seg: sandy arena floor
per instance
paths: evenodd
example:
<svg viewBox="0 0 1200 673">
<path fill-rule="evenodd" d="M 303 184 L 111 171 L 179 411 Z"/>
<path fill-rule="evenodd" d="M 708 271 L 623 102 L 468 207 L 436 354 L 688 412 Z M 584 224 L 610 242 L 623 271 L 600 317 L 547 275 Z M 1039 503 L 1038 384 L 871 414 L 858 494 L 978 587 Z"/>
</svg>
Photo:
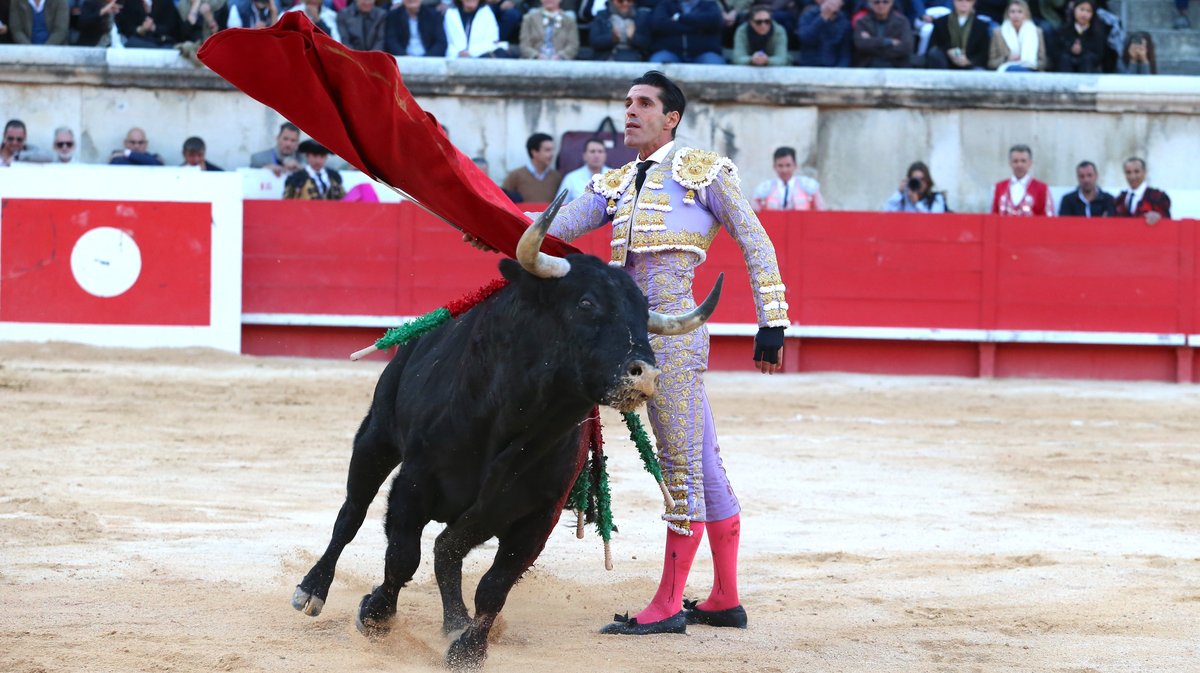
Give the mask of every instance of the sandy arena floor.
<svg viewBox="0 0 1200 673">
<path fill-rule="evenodd" d="M 657 581 L 663 534 L 656 512 L 659 496 L 612 411 L 605 415 L 617 524 L 614 572 L 604 572 L 599 538 L 576 540 L 566 518 L 535 567 L 512 593 L 485 670 L 522 673 L 936 671 L 1200 671 L 1200 388 L 1167 384 L 1005 381 L 820 375 L 766 377 L 750 373 L 709 375 L 727 466 L 744 505 L 742 595 L 752 623 L 746 632 L 693 626 L 688 635 L 622 639 L 595 634 L 614 612 L 640 609 Z M 0 671 L 15 673 L 106 671 L 437 671 L 445 648 L 429 549 L 440 525 L 427 528 L 425 560 L 414 583 L 403 591 L 395 632 L 378 644 L 359 636 L 352 623 L 357 602 L 383 572 L 382 497 L 343 558 L 324 613 L 313 620 L 290 608 L 292 588 L 324 547 L 341 498 L 351 438 L 370 399 L 379 364 L 237 357 L 208 351 L 131 351 L 0 343 Z M 712 572 L 705 543 L 689 583 L 690 595 L 706 595 Z M 495 546 L 468 557 L 468 597 Z"/>
</svg>

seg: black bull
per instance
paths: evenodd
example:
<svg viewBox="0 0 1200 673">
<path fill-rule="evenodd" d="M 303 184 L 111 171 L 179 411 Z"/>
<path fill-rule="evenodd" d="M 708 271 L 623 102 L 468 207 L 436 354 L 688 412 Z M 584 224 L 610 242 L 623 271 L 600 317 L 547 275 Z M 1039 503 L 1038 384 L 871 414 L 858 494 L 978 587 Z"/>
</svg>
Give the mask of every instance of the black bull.
<svg viewBox="0 0 1200 673">
<path fill-rule="evenodd" d="M 580 427 L 596 403 L 631 411 L 651 396 L 658 373 L 646 333 L 679 334 L 696 328 L 710 317 L 720 293 L 721 279 L 702 305 L 684 317 L 669 317 L 648 311 L 647 300 L 627 274 L 585 254 L 555 259 L 537 251 L 559 201 L 526 232 L 518 251 L 519 262 L 504 259 L 499 266 L 509 285 L 465 314 L 399 350 L 380 376 L 371 407 L 355 436 L 345 497 L 326 551 L 297 587 L 292 606 L 313 617 L 321 613 L 340 553 L 361 527 L 369 504 L 389 473 L 401 464 L 390 493 L 385 523 L 387 542 L 384 581 L 360 602 L 358 629 L 373 637 L 387 633 L 400 588 L 411 580 L 420 562 L 420 534 L 431 520 L 448 524 L 434 544 L 434 569 L 443 604 L 443 629 L 446 634 L 465 628 L 446 653 L 447 664 L 457 668 L 478 666 L 486 656 L 487 636 L 512 587 L 540 554 L 587 455 L 580 441 Z M 469 551 L 495 536 L 500 542 L 493 564 L 478 583 L 473 620 L 464 605 L 461 584 L 462 561 Z"/>
</svg>

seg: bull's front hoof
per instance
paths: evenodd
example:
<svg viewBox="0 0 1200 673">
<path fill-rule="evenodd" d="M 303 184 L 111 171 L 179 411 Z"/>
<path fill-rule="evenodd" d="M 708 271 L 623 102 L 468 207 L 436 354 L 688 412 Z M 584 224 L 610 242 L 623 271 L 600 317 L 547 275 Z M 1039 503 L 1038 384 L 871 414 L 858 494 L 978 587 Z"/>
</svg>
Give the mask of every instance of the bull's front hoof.
<svg viewBox="0 0 1200 673">
<path fill-rule="evenodd" d="M 296 590 L 292 597 L 292 606 L 297 610 L 309 616 L 314 617 L 318 616 L 322 611 L 325 601 L 319 597 L 313 595 L 301 586 L 297 586 Z"/>
<path fill-rule="evenodd" d="M 463 671 L 480 670 L 486 658 L 486 643 L 475 642 L 477 640 L 469 637 L 470 633 L 466 632 L 450 645 L 445 658 L 446 665 L 451 669 L 457 671 Z"/>
<path fill-rule="evenodd" d="M 355 624 L 358 631 L 371 640 L 377 640 L 383 638 L 390 632 L 391 626 L 390 622 L 395 612 L 395 606 L 386 606 L 382 600 L 375 598 L 375 594 L 367 594 L 362 600 L 356 617 Z"/>
</svg>

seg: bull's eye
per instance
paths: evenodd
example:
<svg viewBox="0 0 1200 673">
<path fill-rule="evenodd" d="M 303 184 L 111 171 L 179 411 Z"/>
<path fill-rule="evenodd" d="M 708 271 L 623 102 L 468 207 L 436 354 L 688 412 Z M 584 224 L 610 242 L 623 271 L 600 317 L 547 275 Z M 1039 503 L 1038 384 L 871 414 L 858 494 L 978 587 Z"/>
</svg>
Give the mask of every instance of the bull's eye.
<svg viewBox="0 0 1200 673">
<path fill-rule="evenodd" d="M 590 299 L 584 298 L 580 300 L 578 305 L 580 309 L 591 311 L 595 308 L 594 304 Z"/>
</svg>

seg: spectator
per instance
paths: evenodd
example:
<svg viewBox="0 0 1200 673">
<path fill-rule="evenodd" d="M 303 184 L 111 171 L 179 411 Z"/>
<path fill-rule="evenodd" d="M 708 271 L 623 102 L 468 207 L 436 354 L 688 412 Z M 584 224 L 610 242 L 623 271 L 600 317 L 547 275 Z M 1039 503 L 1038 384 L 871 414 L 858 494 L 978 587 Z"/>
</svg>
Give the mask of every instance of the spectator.
<svg viewBox="0 0 1200 673">
<path fill-rule="evenodd" d="M 237 3 L 229 14 L 228 27 L 264 28 L 273 25 L 278 19 L 280 13 L 276 0 L 251 0 Z"/>
<path fill-rule="evenodd" d="M 894 10 L 893 0 L 869 0 L 870 11 L 853 26 L 853 39 L 855 54 L 855 65 L 859 67 L 884 68 L 908 67 L 913 51 L 913 33 L 908 19 L 900 12 Z"/>
<path fill-rule="evenodd" d="M 294 172 L 303 168 L 303 158 L 298 152 L 300 133 L 299 128 L 290 122 L 285 122 L 280 126 L 275 146 L 252 154 L 250 158 L 250 168 L 264 168 L 271 171 L 276 177 Z"/>
<path fill-rule="evenodd" d="M 1157 66 L 1153 40 L 1149 33 L 1143 32 L 1137 32 L 1130 35 L 1123 51 L 1122 57 L 1118 65 L 1119 72 L 1126 74 L 1157 74 Z"/>
<path fill-rule="evenodd" d="M 1054 216 L 1054 206 L 1046 184 L 1033 178 L 1030 172 L 1032 165 L 1032 150 L 1027 145 L 1019 144 L 1013 146 L 1009 151 L 1009 164 L 1013 175 L 1008 179 L 1000 181 L 995 185 L 991 213 L 1009 216 Z"/>
<path fill-rule="evenodd" d="M 509 43 L 500 39 L 498 23 L 492 9 L 478 0 L 454 0 L 454 6 L 445 9 L 444 28 L 447 43 L 446 58 L 508 57 Z"/>
<path fill-rule="evenodd" d="M 598 60 L 629 62 L 644 62 L 650 41 L 651 30 L 648 24 L 649 12 L 638 13 L 633 0 L 608 0 L 607 8 L 599 11 L 589 27 L 589 43 Z"/>
<path fill-rule="evenodd" d="M 422 0 L 402 0 L 402 5 L 394 8 L 387 14 L 385 34 L 385 50 L 394 55 L 421 57 L 444 57 L 447 49 L 446 34 L 443 25 L 443 16 L 433 6 L 423 5 Z"/>
<path fill-rule="evenodd" d="M 142 129 L 135 127 L 129 130 L 124 140 L 124 149 L 115 151 L 112 155 L 109 163 L 115 165 L 134 165 L 163 166 L 164 162 L 159 155 L 148 152 L 148 140 L 145 133 Z"/>
<path fill-rule="evenodd" d="M 1076 0 L 1067 8 L 1073 20 L 1058 31 L 1058 72 L 1100 73 L 1106 47 L 1106 36 L 1104 28 L 1095 19 L 1095 9 L 1094 0 Z"/>
<path fill-rule="evenodd" d="M 918 161 L 911 164 L 906 173 L 906 178 L 901 184 L 899 190 L 890 197 L 885 204 L 883 210 L 887 212 L 944 213 L 948 211 L 944 194 L 933 190 L 935 184 L 926 163 Z"/>
<path fill-rule="evenodd" d="M 774 153 L 774 167 L 777 177 L 765 181 L 756 188 L 751 204 L 755 212 L 766 210 L 808 211 L 825 210 L 825 205 L 821 196 L 819 184 L 814 178 L 795 175 L 797 164 L 794 148 L 784 146 L 776 149 Z"/>
<path fill-rule="evenodd" d="M 524 15 L 524 7 L 533 5 L 534 3 L 522 0 L 483 0 L 483 4 L 487 5 L 491 10 L 497 22 L 499 31 L 499 38 L 500 42 L 519 43 L 521 25 Z M 447 4 L 441 4 L 438 9 L 445 8 Z"/>
<path fill-rule="evenodd" d="M 549 135 L 542 133 L 535 133 L 527 139 L 526 147 L 529 160 L 527 164 L 510 172 L 501 184 L 502 189 L 519 195 L 524 202 L 549 203 L 556 195 L 562 180 L 561 174 L 551 167 L 554 156 L 555 145 L 553 140 Z"/>
<path fill-rule="evenodd" d="M 184 162 L 181 166 L 190 166 L 197 167 L 202 171 L 222 172 L 224 170 L 216 165 L 206 161 L 206 146 L 203 139 L 194 136 L 186 139 L 183 144 L 182 151 Z"/>
<path fill-rule="evenodd" d="M 1118 217 L 1131 217 L 1144 216 L 1146 224 L 1153 226 L 1162 218 L 1170 219 L 1170 199 L 1165 192 L 1148 186 L 1146 182 L 1146 165 L 1143 159 L 1131 156 L 1123 165 L 1128 188 L 1119 194 L 1114 205 L 1114 215 Z"/>
<path fill-rule="evenodd" d="M 1175 0 L 1175 4 L 1177 15 L 1174 19 L 1173 26 L 1176 29 L 1186 29 L 1192 27 L 1188 15 L 1189 0 Z"/>
<path fill-rule="evenodd" d="M 926 64 L 929 68 L 964 70 L 984 70 L 988 64 L 989 38 L 987 23 L 975 14 L 975 0 L 953 0 L 954 10 L 952 14 L 934 20 L 931 38 L 931 47 L 927 53 Z"/>
<path fill-rule="evenodd" d="M 25 122 L 18 119 L 10 119 L 4 127 L 4 144 L 0 145 L 0 168 L 6 168 L 12 166 L 13 162 L 22 161 L 30 161 L 30 156 L 35 151 L 25 146 Z"/>
<path fill-rule="evenodd" d="M 353 4 L 338 12 L 336 20 L 343 44 L 355 50 L 366 51 L 383 50 L 388 11 L 375 5 L 375 0 L 354 0 Z"/>
<path fill-rule="evenodd" d="M 1045 70 L 1047 64 L 1046 47 L 1043 31 L 1030 20 L 1029 7 L 1024 0 L 1010 0 L 1006 10 L 1006 18 L 1000 29 L 993 32 L 989 51 L 988 68 L 1002 72 L 1027 72 Z"/>
<path fill-rule="evenodd" d="M 182 22 L 178 12 L 170 0 L 125 0 L 114 20 L 127 48 L 173 48 L 180 38 L 182 27 Z"/>
<path fill-rule="evenodd" d="M 340 43 L 342 39 L 338 26 L 337 14 L 334 9 L 324 5 L 322 0 L 302 0 L 301 2 L 285 10 L 284 12 L 303 11 L 314 25 L 330 36 L 334 40 Z"/>
<path fill-rule="evenodd" d="M 724 64 L 721 41 L 724 22 L 722 11 L 714 0 L 658 0 L 651 16 L 651 61 L 658 63 L 675 63 Z"/>
<path fill-rule="evenodd" d="M 767 66 L 785 66 L 791 64 L 787 46 L 787 32 L 783 27 L 773 20 L 769 6 L 758 5 L 750 11 L 750 19 L 736 30 L 734 39 L 733 62 L 740 65 Z"/>
<path fill-rule="evenodd" d="M 178 0 L 176 7 L 181 19 L 181 40 L 194 42 L 198 44 L 225 27 L 230 12 L 230 8 L 225 0 Z M 122 0 L 126 2 L 137 0 Z"/>
<path fill-rule="evenodd" d="M 567 192 L 566 202 L 570 202 L 583 195 L 585 188 L 591 181 L 593 176 L 610 169 L 605 165 L 607 160 L 607 150 L 604 142 L 593 137 L 585 142 L 583 154 L 584 165 L 568 173 L 563 179 L 560 187 Z"/>
<path fill-rule="evenodd" d="M 553 60 L 573 60 L 579 51 L 579 32 L 574 17 L 561 11 L 561 0 L 542 0 L 540 8 L 531 9 L 524 17 L 520 31 L 520 54 L 523 59 Z"/>
<path fill-rule="evenodd" d="M 471 160 L 477 168 L 490 178 L 490 171 L 489 164 L 486 158 L 482 156 L 475 156 Z"/>
<path fill-rule="evenodd" d="M 16 44 L 53 45 L 68 45 L 70 12 L 67 0 L 11 0 L 9 12 L 6 17 L 12 42 Z"/>
<path fill-rule="evenodd" d="M 61 164 L 76 164 L 81 163 L 77 158 L 75 151 L 75 139 L 72 130 L 66 127 L 60 127 L 54 131 L 53 148 L 53 157 L 50 163 Z"/>
<path fill-rule="evenodd" d="M 1114 215 L 1115 209 L 1114 197 L 1098 187 L 1098 173 L 1095 164 L 1090 161 L 1082 161 L 1076 168 L 1077 181 L 1078 185 L 1077 189 L 1062 196 L 1059 207 L 1059 216 L 1094 217 L 1109 217 Z"/>
<path fill-rule="evenodd" d="M 820 0 L 819 5 L 811 5 L 799 16 L 797 32 L 800 48 L 800 65 L 822 67 L 849 67 L 851 58 L 851 26 L 849 20 L 842 11 L 843 0 Z"/>
<path fill-rule="evenodd" d="M 77 22 L 78 37 L 75 43 L 79 46 L 94 46 L 107 47 L 111 46 L 111 32 L 114 18 L 121 9 L 123 0 L 83 0 Z"/>
<path fill-rule="evenodd" d="M 328 149 L 311 139 L 300 143 L 299 149 L 307 164 L 304 168 L 293 173 L 285 180 L 284 199 L 317 200 L 341 200 L 346 194 L 340 174 L 335 169 L 325 167 L 329 154 Z"/>
</svg>

